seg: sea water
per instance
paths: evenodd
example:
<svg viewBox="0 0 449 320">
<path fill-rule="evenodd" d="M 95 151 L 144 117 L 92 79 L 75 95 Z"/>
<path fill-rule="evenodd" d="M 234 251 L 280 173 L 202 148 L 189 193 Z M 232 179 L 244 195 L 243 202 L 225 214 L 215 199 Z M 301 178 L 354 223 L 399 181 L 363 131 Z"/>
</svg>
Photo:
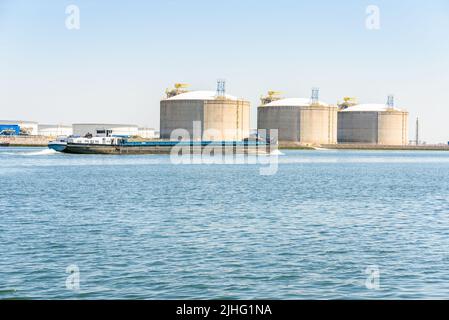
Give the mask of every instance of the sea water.
<svg viewBox="0 0 449 320">
<path fill-rule="evenodd" d="M 276 175 L 261 176 L 258 164 L 173 165 L 167 155 L 114 156 L 61 154 L 46 149 L 0 148 L 0 299 L 306 299 L 449 298 L 449 153 L 417 151 L 281 151 Z"/>
</svg>

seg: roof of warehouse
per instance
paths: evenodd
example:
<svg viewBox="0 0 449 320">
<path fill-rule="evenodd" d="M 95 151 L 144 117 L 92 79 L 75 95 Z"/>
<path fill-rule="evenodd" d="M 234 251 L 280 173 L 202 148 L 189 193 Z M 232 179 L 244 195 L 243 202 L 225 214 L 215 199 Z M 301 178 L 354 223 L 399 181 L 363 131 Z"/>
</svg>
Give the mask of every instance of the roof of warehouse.
<svg viewBox="0 0 449 320">
<path fill-rule="evenodd" d="M 304 107 L 311 106 L 311 99 L 303 98 L 285 98 L 287 99 L 282 99 L 274 101 L 271 102 L 263 106 L 271 107 L 272 106 L 293 106 Z M 323 102 L 319 101 L 319 104 L 325 106 L 329 106 L 329 105 Z"/>
<path fill-rule="evenodd" d="M 215 100 L 217 96 L 217 95 L 215 91 L 189 91 L 191 92 L 182 93 L 172 97 L 165 99 L 166 100 Z M 225 97 L 230 100 L 239 100 L 237 97 L 229 95 L 226 94 Z"/>
<path fill-rule="evenodd" d="M 0 123 L 3 124 L 16 124 L 20 123 L 29 124 L 37 124 L 37 122 L 31 121 L 14 120 L 0 120 Z"/>
<path fill-rule="evenodd" d="M 367 111 L 376 112 L 381 112 L 390 110 L 399 111 L 405 111 L 396 107 L 392 108 L 385 104 L 358 104 L 360 105 L 351 106 L 348 108 L 341 111 L 343 112 L 362 111 L 364 111 L 369 112 Z"/>
<path fill-rule="evenodd" d="M 60 124 L 62 125 L 55 124 L 57 125 L 53 124 L 39 124 L 38 127 L 41 128 L 45 129 L 48 128 L 72 128 L 72 125 L 66 125 Z"/>
<path fill-rule="evenodd" d="M 138 127 L 138 125 L 130 124 L 119 124 L 101 123 L 76 123 L 72 125 L 75 126 L 84 126 L 88 125 L 91 126 L 114 127 Z"/>
</svg>

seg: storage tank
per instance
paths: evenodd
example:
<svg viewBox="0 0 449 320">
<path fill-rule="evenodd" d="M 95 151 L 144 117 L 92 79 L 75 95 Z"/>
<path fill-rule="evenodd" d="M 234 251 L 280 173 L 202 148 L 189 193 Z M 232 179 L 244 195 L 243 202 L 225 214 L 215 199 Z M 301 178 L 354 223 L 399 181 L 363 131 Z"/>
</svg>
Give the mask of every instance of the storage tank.
<svg viewBox="0 0 449 320">
<path fill-rule="evenodd" d="M 324 144 L 335 144 L 337 141 L 337 107 L 329 105 L 323 102 L 317 100 L 304 98 L 288 98 L 284 99 L 278 99 L 258 107 L 258 129 L 278 129 L 278 140 L 281 142 L 296 142 L 315 145 Z"/>
<path fill-rule="evenodd" d="M 242 140 L 249 137 L 250 111 L 250 104 L 249 102 L 224 93 L 224 86 L 222 91 L 185 91 L 178 93 L 173 90 L 167 92 L 167 98 L 160 101 L 160 135 L 161 139 L 172 139 L 171 135 L 174 130 L 181 129 L 187 130 L 191 139 L 198 140 L 207 140 L 216 141 L 225 140 L 229 141 L 234 140 Z M 194 136 L 194 122 L 199 125 L 198 131 Z"/>
<path fill-rule="evenodd" d="M 120 136 L 138 136 L 138 125 L 122 124 L 113 124 L 91 123 L 80 123 L 78 124 L 73 124 L 73 134 L 78 135 L 83 137 L 87 135 L 97 136 L 97 135 L 101 136 L 105 135 L 106 136 L 113 136 L 111 135 Z"/>
<path fill-rule="evenodd" d="M 408 142 L 408 112 L 390 105 L 380 104 L 358 104 L 339 111 L 338 116 L 338 143 L 345 143 L 374 144 L 383 145 L 406 145 Z"/>
</svg>

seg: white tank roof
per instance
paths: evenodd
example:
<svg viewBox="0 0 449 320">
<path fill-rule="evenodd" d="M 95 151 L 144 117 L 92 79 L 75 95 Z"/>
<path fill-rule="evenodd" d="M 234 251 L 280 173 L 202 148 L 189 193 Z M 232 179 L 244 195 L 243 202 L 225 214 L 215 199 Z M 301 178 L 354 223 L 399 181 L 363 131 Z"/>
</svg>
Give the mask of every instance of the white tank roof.
<svg viewBox="0 0 449 320">
<path fill-rule="evenodd" d="M 369 112 L 383 112 L 392 110 L 397 111 L 404 111 L 404 110 L 396 108 L 397 107 L 391 108 L 385 104 L 359 104 L 357 105 L 348 107 L 347 109 L 342 110 L 342 112 L 362 111 Z"/>
<path fill-rule="evenodd" d="M 311 106 L 311 99 L 303 98 L 287 98 L 283 99 L 277 100 L 264 105 L 264 106 L 268 107 L 281 106 L 305 107 Z M 329 105 L 323 102 L 319 101 L 319 104 L 323 106 L 329 106 Z"/>
<path fill-rule="evenodd" d="M 172 97 L 163 100 L 215 100 L 217 96 L 215 91 L 189 91 L 191 92 L 182 93 Z M 226 99 L 233 100 L 239 100 L 239 99 L 233 96 L 229 95 L 225 95 Z"/>
</svg>

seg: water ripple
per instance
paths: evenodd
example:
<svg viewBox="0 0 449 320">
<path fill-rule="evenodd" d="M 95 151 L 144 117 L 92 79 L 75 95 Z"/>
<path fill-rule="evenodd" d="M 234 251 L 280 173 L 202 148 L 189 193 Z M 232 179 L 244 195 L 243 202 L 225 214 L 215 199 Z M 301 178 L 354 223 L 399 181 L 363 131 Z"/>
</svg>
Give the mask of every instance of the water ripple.
<svg viewBox="0 0 449 320">
<path fill-rule="evenodd" d="M 12 148 L 0 150 L 0 220 L 0 299 L 111 299 L 115 298 L 130 299 L 300 299 L 447 298 L 449 285 L 449 154 L 444 152 L 282 151 L 278 173 L 273 176 L 260 176 L 256 165 L 172 166 L 167 156 L 71 156 L 35 149 Z M 71 265 L 79 266 L 80 291 L 66 289 L 66 268 Z M 377 266 L 380 273 L 380 290 L 368 290 L 365 284 L 369 266 Z"/>
</svg>

